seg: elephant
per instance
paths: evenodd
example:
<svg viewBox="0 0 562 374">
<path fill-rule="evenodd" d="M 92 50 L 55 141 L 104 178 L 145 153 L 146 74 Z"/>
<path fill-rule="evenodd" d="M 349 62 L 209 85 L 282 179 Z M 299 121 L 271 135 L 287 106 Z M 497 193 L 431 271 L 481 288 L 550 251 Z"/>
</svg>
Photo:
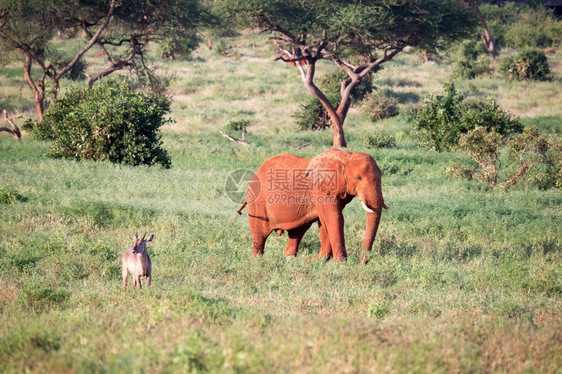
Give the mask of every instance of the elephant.
<svg viewBox="0 0 562 374">
<path fill-rule="evenodd" d="M 384 202 L 381 186 L 381 178 L 382 172 L 372 156 L 364 153 L 342 151 L 332 148 L 311 158 L 303 158 L 290 154 L 280 154 L 265 161 L 258 169 L 248 184 L 246 199 L 237 213 L 240 214 L 246 205 L 248 206 L 248 219 L 253 241 L 253 257 L 263 255 L 267 237 L 274 231 L 281 236 L 286 230 L 289 238 L 284 252 L 284 256 L 296 256 L 303 236 L 314 222 L 318 222 L 321 247 L 317 258 L 333 259 L 337 262 L 345 261 L 347 257 L 344 235 L 344 218 L 341 210 L 357 196 L 366 213 L 366 230 L 362 246 L 364 250 L 371 251 L 380 221 L 382 209 L 389 209 Z M 366 261 L 366 254 L 362 252 L 360 257 L 361 263 Z"/>
</svg>

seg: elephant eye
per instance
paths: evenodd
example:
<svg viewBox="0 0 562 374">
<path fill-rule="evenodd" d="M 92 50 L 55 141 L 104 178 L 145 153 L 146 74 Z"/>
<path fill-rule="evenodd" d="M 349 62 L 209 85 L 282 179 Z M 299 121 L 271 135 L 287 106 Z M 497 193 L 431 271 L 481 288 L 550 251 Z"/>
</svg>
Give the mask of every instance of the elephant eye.
<svg viewBox="0 0 562 374">
<path fill-rule="evenodd" d="M 360 176 L 356 176 L 356 178 L 355 179 L 359 181 L 363 180 L 362 179 L 362 177 Z"/>
</svg>

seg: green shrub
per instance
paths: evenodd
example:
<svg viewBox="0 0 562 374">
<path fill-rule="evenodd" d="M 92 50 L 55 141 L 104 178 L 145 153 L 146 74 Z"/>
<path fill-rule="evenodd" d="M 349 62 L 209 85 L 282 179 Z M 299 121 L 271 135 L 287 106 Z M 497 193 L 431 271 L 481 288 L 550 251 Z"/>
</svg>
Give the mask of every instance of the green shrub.
<svg viewBox="0 0 562 374">
<path fill-rule="evenodd" d="M 27 201 L 27 198 L 22 195 L 12 187 L 8 185 L 5 185 L 0 188 L 0 204 L 11 204 L 17 201 L 21 201 L 23 202 Z"/>
<path fill-rule="evenodd" d="M 503 47 L 518 48 L 534 48 L 557 47 L 562 43 L 562 21 L 556 18 L 552 9 L 536 2 L 524 5 L 511 2 L 507 2 L 505 5 L 500 7 L 496 5 L 484 4 L 480 5 L 480 10 L 489 27 L 490 31 L 496 42 L 496 47 L 498 50 Z"/>
<path fill-rule="evenodd" d="M 474 98 L 468 98 L 463 101 L 461 117 L 459 118 L 463 128 L 472 128 L 481 127 L 485 128 L 489 131 L 495 131 L 503 136 L 509 134 L 522 131 L 523 127 L 518 118 L 514 118 L 508 113 L 502 110 L 498 103 L 492 98 L 472 97 Z"/>
<path fill-rule="evenodd" d="M 525 128 L 522 134 L 519 134 L 512 139 L 508 151 L 508 156 L 510 160 L 517 163 L 521 177 L 528 172 L 531 183 L 542 189 L 546 189 L 554 187 L 558 188 L 562 188 L 562 143 L 551 135 L 542 134 L 536 125 L 532 125 Z"/>
<path fill-rule="evenodd" d="M 349 77 L 343 70 L 339 69 L 331 73 L 325 75 L 319 79 L 319 87 L 325 92 L 332 94 L 336 93 L 340 93 L 341 82 Z M 358 85 L 354 87 L 351 91 L 351 96 L 352 100 L 359 101 L 363 99 L 367 95 L 373 91 L 373 86 L 372 81 L 370 76 L 366 76 L 359 81 Z"/>
<path fill-rule="evenodd" d="M 43 258 L 43 254 L 39 250 L 35 248 L 26 248 L 14 253 L 10 257 L 9 262 L 11 266 L 22 272 L 26 271 L 32 268 Z"/>
<path fill-rule="evenodd" d="M 510 187 L 526 176 L 531 182 L 541 189 L 546 189 L 554 187 L 562 188 L 562 144 L 551 136 L 540 133 L 536 125 L 525 127 L 523 133 L 511 137 L 503 136 L 494 131 L 490 131 L 484 127 L 478 127 L 461 136 L 457 147 L 468 154 L 478 165 L 477 169 L 463 167 L 456 163 L 452 164 L 449 173 L 452 177 L 471 179 L 475 174 L 492 187 L 496 186 L 501 173 L 505 181 L 499 185 L 504 188 Z M 508 162 L 503 166 L 499 159 L 500 147 L 505 143 L 509 144 L 508 155 Z"/>
<path fill-rule="evenodd" d="M 458 47 L 455 60 L 453 62 L 453 77 L 459 78 L 472 79 L 479 75 L 486 74 L 491 72 L 489 57 L 483 43 L 479 40 L 467 40 L 462 43 Z"/>
<path fill-rule="evenodd" d="M 299 107 L 298 111 L 291 116 L 296 120 L 297 126 L 302 130 L 323 130 L 331 126 L 331 121 L 325 109 L 316 97 L 311 97 Z M 339 93 L 335 94 L 327 94 L 328 99 L 334 107 L 338 106 L 341 100 Z"/>
<path fill-rule="evenodd" d="M 74 81 L 78 81 L 84 79 L 86 70 L 88 65 L 84 58 L 80 58 L 64 76 L 66 78 Z M 64 67 L 72 60 L 73 56 L 66 57 L 58 55 L 53 55 L 49 58 L 51 59 L 51 63 L 59 69 L 61 69 Z"/>
<path fill-rule="evenodd" d="M 368 311 L 368 315 L 369 317 L 373 317 L 377 319 L 381 319 L 382 318 L 388 314 L 390 310 L 390 306 L 388 302 L 386 301 L 376 301 L 378 302 L 373 302 L 369 304 Z"/>
<path fill-rule="evenodd" d="M 224 127 L 226 131 L 233 132 L 239 132 L 246 133 L 246 129 L 249 124 L 250 124 L 248 120 L 234 120 L 236 121 L 231 121 L 227 123 Z"/>
<path fill-rule="evenodd" d="M 497 182 L 499 167 L 499 151 L 503 140 L 501 135 L 494 131 L 490 131 L 484 127 L 477 127 L 460 136 L 458 144 L 459 148 L 467 153 L 477 162 L 480 167 L 479 175 L 482 180 L 494 187 Z"/>
<path fill-rule="evenodd" d="M 191 52 L 199 46 L 200 40 L 196 34 L 186 36 L 186 35 L 178 33 L 179 34 L 170 34 L 168 38 L 162 41 L 160 45 L 160 49 L 159 53 L 161 58 L 166 59 L 191 60 Z"/>
<path fill-rule="evenodd" d="M 361 108 L 362 112 L 372 121 L 377 121 L 385 118 L 389 118 L 398 115 L 398 100 L 390 95 L 388 90 L 380 90 L 366 97 Z"/>
<path fill-rule="evenodd" d="M 521 52 L 517 55 L 507 57 L 503 59 L 500 65 L 500 69 L 509 79 L 526 80 L 550 80 L 550 70 L 547 58 L 543 51 L 535 50 L 527 50 Z"/>
<path fill-rule="evenodd" d="M 396 147 L 396 141 L 393 136 L 388 134 L 384 131 L 376 131 L 372 134 L 369 134 L 365 136 L 363 140 L 365 147 L 374 149 L 379 148 L 392 148 Z"/>
<path fill-rule="evenodd" d="M 450 83 L 444 84 L 445 95 L 432 95 L 427 98 L 422 109 L 420 110 L 413 123 L 413 131 L 417 136 L 419 145 L 429 148 L 433 148 L 438 151 L 447 150 L 457 143 L 459 133 L 465 133 L 469 130 L 460 121 L 463 98 L 462 94 L 456 91 L 454 84 Z"/>
<path fill-rule="evenodd" d="M 150 165 L 159 164 L 166 168 L 171 166 L 169 154 L 161 146 L 162 142 L 158 133 L 160 127 L 170 121 L 163 116 L 170 110 L 170 101 L 167 97 L 153 94 L 135 93 L 128 83 L 107 82 L 98 84 L 91 89 L 84 91 L 77 89 L 71 90 L 58 100 L 45 112 L 44 121 L 33 126 L 33 134 L 42 139 L 53 139 L 48 156 L 55 157 L 81 159 L 102 160 L 131 165 L 146 164 Z"/>
<path fill-rule="evenodd" d="M 504 36 L 506 45 L 513 48 L 542 48 L 559 45 L 562 40 L 562 32 L 561 34 L 562 21 L 556 19 L 553 13 L 552 9 L 542 6 L 535 7 L 526 7 L 521 12 L 517 21 L 509 24 Z"/>
<path fill-rule="evenodd" d="M 465 100 L 462 94 L 457 92 L 453 83 L 444 84 L 445 95 L 431 95 L 425 100 L 424 105 L 414 120 L 413 125 L 413 132 L 417 137 L 419 145 L 439 151 L 449 150 L 457 144 L 460 135 L 464 134 L 478 126 L 484 127 L 488 131 L 494 131 L 502 135 L 521 131 L 522 126 L 517 118 L 513 118 L 499 107 L 493 98 L 487 100 L 477 99 Z"/>
</svg>

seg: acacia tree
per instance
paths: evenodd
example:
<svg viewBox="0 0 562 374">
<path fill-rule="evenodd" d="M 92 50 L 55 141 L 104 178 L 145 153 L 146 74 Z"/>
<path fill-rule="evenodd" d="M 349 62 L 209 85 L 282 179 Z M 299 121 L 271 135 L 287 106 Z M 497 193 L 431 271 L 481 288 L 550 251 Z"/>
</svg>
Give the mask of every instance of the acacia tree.
<svg viewBox="0 0 562 374">
<path fill-rule="evenodd" d="M 61 80 L 83 57 L 86 52 L 96 45 L 100 48 L 107 61 L 107 67 L 99 71 L 86 74 L 88 87 L 92 86 L 95 81 L 116 71 L 126 68 L 135 69 L 148 77 L 151 83 L 155 83 L 153 72 L 146 62 L 145 55 L 147 46 L 151 41 L 159 39 L 192 38 L 197 28 L 205 18 L 205 13 L 201 8 L 197 0 L 154 0 L 149 2 L 141 0 L 60 0 L 56 2 L 45 0 L 0 0 L 0 42 L 6 47 L 16 51 L 23 57 L 23 75 L 34 96 L 39 120 L 42 121 L 46 94 L 50 88 L 52 102 L 56 98 Z M 69 59 L 63 60 L 51 41 L 58 35 L 75 35 L 79 33 L 85 34 L 83 47 Z M 41 71 L 39 75 L 32 72 L 33 65 Z"/>
<path fill-rule="evenodd" d="M 410 46 L 434 51 L 443 44 L 466 36 L 474 24 L 473 13 L 463 3 L 447 0 L 368 0 L 362 1 L 340 0 L 284 0 L 262 0 L 258 1 L 236 0 L 217 0 L 218 8 L 230 19 L 236 19 L 243 25 L 255 27 L 271 35 L 268 39 L 278 50 L 278 60 L 294 63 L 300 69 L 304 85 L 309 92 L 320 100 L 331 120 L 334 146 L 346 147 L 343 125 L 351 104 L 351 92 L 360 80 Z M 318 60 L 330 60 L 348 75 L 340 84 L 341 103 L 335 108 L 314 82 Z"/>
<path fill-rule="evenodd" d="M 491 35 L 486 20 L 482 14 L 479 9 L 480 0 L 460 0 L 473 11 L 484 32 L 481 38 L 491 60 L 493 60 L 495 56 L 495 47 L 496 41 Z M 496 3 L 492 0 L 491 3 Z"/>
</svg>

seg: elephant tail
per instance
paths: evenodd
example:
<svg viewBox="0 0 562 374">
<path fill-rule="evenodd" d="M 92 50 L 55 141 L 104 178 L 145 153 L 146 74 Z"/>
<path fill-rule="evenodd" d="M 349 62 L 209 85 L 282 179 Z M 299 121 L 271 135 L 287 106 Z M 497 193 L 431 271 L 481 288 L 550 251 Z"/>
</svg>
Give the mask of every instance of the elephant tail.
<svg viewBox="0 0 562 374">
<path fill-rule="evenodd" d="M 247 201 L 244 201 L 240 207 L 237 211 L 237 212 L 240 216 L 242 214 L 242 210 L 246 207 L 247 203 Z"/>
</svg>

